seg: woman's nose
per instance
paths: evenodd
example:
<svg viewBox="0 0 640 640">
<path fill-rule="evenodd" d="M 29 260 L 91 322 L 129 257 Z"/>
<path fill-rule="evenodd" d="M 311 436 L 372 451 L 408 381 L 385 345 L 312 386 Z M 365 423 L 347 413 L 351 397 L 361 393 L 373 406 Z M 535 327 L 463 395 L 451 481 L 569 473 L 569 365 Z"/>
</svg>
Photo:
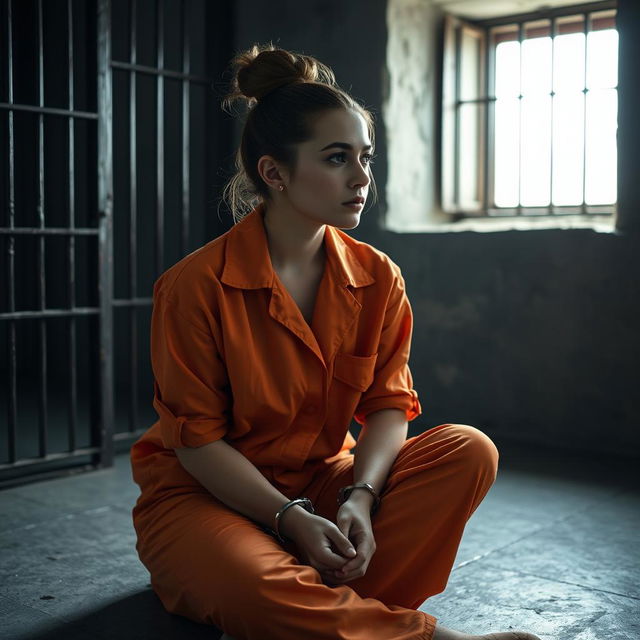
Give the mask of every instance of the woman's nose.
<svg viewBox="0 0 640 640">
<path fill-rule="evenodd" d="M 370 179 L 368 168 L 361 165 L 358 165 L 356 169 L 355 175 L 353 179 L 355 185 L 362 185 L 367 186 L 371 181 L 371 177 Z"/>
</svg>

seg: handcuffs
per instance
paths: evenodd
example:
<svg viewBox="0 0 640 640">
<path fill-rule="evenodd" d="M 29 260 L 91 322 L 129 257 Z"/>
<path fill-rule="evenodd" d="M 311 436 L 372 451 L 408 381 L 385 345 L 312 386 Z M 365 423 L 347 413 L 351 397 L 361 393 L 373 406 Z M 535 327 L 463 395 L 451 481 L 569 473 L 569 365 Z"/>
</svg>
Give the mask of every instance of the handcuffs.
<svg viewBox="0 0 640 640">
<path fill-rule="evenodd" d="M 297 498 L 286 503 L 275 515 L 275 525 L 273 529 L 267 528 L 267 530 L 279 540 L 283 545 L 287 541 L 280 535 L 279 527 L 282 516 L 287 509 L 298 504 L 310 513 L 314 515 L 315 511 L 310 499 L 305 497 Z M 347 486 L 343 487 L 339 490 L 337 499 L 338 505 L 342 505 L 347 500 L 354 489 L 363 488 L 373 495 L 374 499 L 374 503 L 371 509 L 371 516 L 377 511 L 380 503 L 380 498 L 370 483 L 364 482 L 360 482 Z"/>
</svg>

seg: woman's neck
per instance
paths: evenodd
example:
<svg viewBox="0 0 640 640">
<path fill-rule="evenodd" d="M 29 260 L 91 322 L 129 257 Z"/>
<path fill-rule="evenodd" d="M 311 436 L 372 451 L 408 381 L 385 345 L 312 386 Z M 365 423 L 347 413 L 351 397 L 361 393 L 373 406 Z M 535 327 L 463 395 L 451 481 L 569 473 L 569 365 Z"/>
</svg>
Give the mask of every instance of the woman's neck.
<svg viewBox="0 0 640 640">
<path fill-rule="evenodd" d="M 292 211 L 286 211 L 271 205 L 269 209 L 264 209 L 264 223 L 272 265 L 278 272 L 305 273 L 323 267 L 325 258 L 324 242 L 325 226 L 301 217 Z"/>
</svg>

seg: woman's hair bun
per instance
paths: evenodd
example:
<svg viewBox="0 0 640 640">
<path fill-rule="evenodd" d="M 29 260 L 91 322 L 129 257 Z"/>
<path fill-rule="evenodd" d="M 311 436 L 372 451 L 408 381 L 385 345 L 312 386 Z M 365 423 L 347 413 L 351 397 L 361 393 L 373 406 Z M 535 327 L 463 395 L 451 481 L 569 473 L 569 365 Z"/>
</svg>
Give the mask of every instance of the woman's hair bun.
<svg viewBox="0 0 640 640">
<path fill-rule="evenodd" d="M 290 84 L 303 82 L 318 83 L 324 83 L 332 86 L 336 86 L 335 77 L 331 69 L 313 57 L 288 51 L 274 47 L 272 43 L 264 45 L 254 44 L 251 48 L 236 55 L 232 60 L 233 74 L 231 90 L 223 100 L 223 106 L 228 105 L 242 98 L 246 99 L 251 106 L 279 87 Z"/>
</svg>

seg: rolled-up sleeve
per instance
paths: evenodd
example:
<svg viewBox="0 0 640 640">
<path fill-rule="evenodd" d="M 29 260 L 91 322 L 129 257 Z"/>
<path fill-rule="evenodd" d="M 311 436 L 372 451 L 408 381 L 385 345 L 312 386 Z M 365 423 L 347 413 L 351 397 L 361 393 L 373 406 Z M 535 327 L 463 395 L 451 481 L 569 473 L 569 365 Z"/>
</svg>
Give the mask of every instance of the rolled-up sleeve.
<svg viewBox="0 0 640 640">
<path fill-rule="evenodd" d="M 154 376 L 154 396 L 153 405 L 158 414 L 163 445 L 168 448 L 199 447 L 222 438 L 228 432 L 230 403 L 227 372 L 211 331 L 197 325 L 187 317 L 189 310 L 181 311 L 176 301 L 155 292 L 151 326 L 151 359 Z"/>
<path fill-rule="evenodd" d="M 354 418 L 360 424 L 364 425 L 367 414 L 384 409 L 398 409 L 404 411 L 408 422 L 423 413 L 417 393 L 413 388 L 413 380 L 408 363 L 410 352 L 413 323 L 412 311 L 405 289 L 405 284 L 398 267 L 394 265 L 395 276 L 393 288 L 389 296 L 379 343 L 373 382 L 362 396 L 355 412 Z"/>
</svg>

